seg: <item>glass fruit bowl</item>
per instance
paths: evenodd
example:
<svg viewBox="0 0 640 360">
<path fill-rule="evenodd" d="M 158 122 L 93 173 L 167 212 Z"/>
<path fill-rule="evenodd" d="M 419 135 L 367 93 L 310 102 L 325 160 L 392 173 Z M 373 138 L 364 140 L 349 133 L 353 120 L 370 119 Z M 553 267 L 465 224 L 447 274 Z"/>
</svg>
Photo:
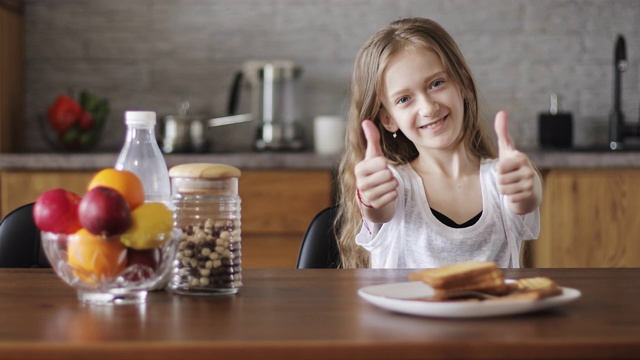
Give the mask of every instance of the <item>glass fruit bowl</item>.
<svg viewBox="0 0 640 360">
<path fill-rule="evenodd" d="M 121 241 L 119 236 L 104 237 L 92 234 L 83 229 L 73 234 L 60 234 L 48 232 L 41 232 L 42 243 L 46 256 L 57 275 L 68 284 L 77 290 L 78 298 L 84 302 L 96 304 L 132 304 L 145 302 L 148 291 L 163 287 L 170 279 L 172 267 L 181 233 L 180 229 L 173 229 L 171 233 L 150 234 L 148 243 L 155 246 L 139 250 L 126 247 Z"/>
</svg>

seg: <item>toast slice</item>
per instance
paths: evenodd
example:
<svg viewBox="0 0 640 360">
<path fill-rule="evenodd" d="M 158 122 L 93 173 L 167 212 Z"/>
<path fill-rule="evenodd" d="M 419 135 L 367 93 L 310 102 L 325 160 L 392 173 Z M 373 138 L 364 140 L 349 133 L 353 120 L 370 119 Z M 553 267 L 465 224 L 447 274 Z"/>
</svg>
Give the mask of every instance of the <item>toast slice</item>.
<svg viewBox="0 0 640 360">
<path fill-rule="evenodd" d="M 469 261 L 450 265 L 432 269 L 428 269 L 415 272 L 409 274 L 409 280 L 422 281 L 431 286 L 434 290 L 433 301 L 450 299 L 470 291 L 480 292 L 490 295 L 503 295 L 507 293 L 509 288 L 505 283 L 503 274 L 494 262 L 485 262 Z"/>
<path fill-rule="evenodd" d="M 538 300 L 562 294 L 562 290 L 552 279 L 545 277 L 534 277 L 532 278 L 524 278 L 517 280 L 513 283 L 509 284 L 509 291 L 507 295 L 491 299 L 488 301 L 515 300 Z"/>
<path fill-rule="evenodd" d="M 489 277 L 501 277 L 501 273 L 494 262 L 490 262 L 468 261 L 444 266 L 437 268 L 427 269 L 410 273 L 408 278 L 413 281 L 423 281 L 436 289 L 440 289 L 458 287 L 471 283 L 484 276 Z"/>
<path fill-rule="evenodd" d="M 538 292 L 543 298 L 546 297 L 562 294 L 562 290 L 554 281 L 549 278 L 545 277 L 535 277 L 531 278 L 523 278 L 516 281 L 517 287 L 518 285 L 519 292 Z"/>
</svg>

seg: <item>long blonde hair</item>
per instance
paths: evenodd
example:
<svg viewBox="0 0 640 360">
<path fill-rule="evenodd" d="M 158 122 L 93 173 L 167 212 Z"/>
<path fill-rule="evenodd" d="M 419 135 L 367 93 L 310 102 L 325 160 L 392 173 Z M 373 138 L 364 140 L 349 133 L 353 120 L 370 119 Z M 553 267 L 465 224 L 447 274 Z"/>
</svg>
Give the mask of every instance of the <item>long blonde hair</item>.
<svg viewBox="0 0 640 360">
<path fill-rule="evenodd" d="M 395 21 L 378 31 L 363 45 L 356 57 L 351 83 L 351 102 L 347 120 L 345 152 L 339 166 L 339 178 L 338 211 L 335 228 L 339 229 L 337 236 L 342 268 L 369 267 L 369 253 L 355 243 L 355 237 L 359 232 L 362 225 L 362 213 L 355 195 L 356 185 L 354 170 L 355 165 L 364 158 L 366 147 L 366 140 L 361 129 L 361 122 L 366 119 L 372 120 L 376 125 L 381 135 L 381 148 L 384 155 L 392 164 L 404 164 L 418 157 L 418 151 L 412 142 L 399 131 L 396 138 L 382 126 L 380 115 L 382 104 L 383 84 L 382 77 L 390 59 L 403 49 L 425 49 L 435 52 L 439 57 L 447 73 L 460 90 L 464 100 L 463 134 L 462 139 L 466 148 L 472 155 L 481 158 L 496 158 L 496 150 L 484 127 L 479 115 L 476 86 L 471 72 L 463 56 L 453 38 L 438 24 L 432 20 L 421 18 L 408 18 Z"/>
</svg>

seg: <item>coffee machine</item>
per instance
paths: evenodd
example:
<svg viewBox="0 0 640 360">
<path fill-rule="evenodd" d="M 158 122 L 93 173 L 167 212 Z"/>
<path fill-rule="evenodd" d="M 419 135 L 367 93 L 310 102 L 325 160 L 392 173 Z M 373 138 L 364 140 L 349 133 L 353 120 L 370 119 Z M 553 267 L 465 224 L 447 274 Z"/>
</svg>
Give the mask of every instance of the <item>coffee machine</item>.
<svg viewBox="0 0 640 360">
<path fill-rule="evenodd" d="M 244 63 L 242 69 L 235 74 L 229 97 L 228 114 L 233 116 L 237 113 L 243 90 L 249 89 L 250 114 L 257 123 L 254 148 L 259 151 L 292 151 L 301 150 L 304 146 L 297 107 L 299 94 L 297 84 L 302 72 L 302 67 L 289 60 L 251 60 Z"/>
</svg>

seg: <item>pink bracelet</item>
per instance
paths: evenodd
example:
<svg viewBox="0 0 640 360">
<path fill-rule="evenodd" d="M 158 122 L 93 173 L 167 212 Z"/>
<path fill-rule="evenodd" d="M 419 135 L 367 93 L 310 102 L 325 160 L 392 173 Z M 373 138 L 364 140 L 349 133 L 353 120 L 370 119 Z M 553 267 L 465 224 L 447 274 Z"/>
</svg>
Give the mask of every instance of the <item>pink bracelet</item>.
<svg viewBox="0 0 640 360">
<path fill-rule="evenodd" d="M 374 207 L 370 205 L 363 202 L 359 189 L 356 189 L 356 193 L 358 201 L 364 206 L 368 208 L 372 208 Z"/>
</svg>

